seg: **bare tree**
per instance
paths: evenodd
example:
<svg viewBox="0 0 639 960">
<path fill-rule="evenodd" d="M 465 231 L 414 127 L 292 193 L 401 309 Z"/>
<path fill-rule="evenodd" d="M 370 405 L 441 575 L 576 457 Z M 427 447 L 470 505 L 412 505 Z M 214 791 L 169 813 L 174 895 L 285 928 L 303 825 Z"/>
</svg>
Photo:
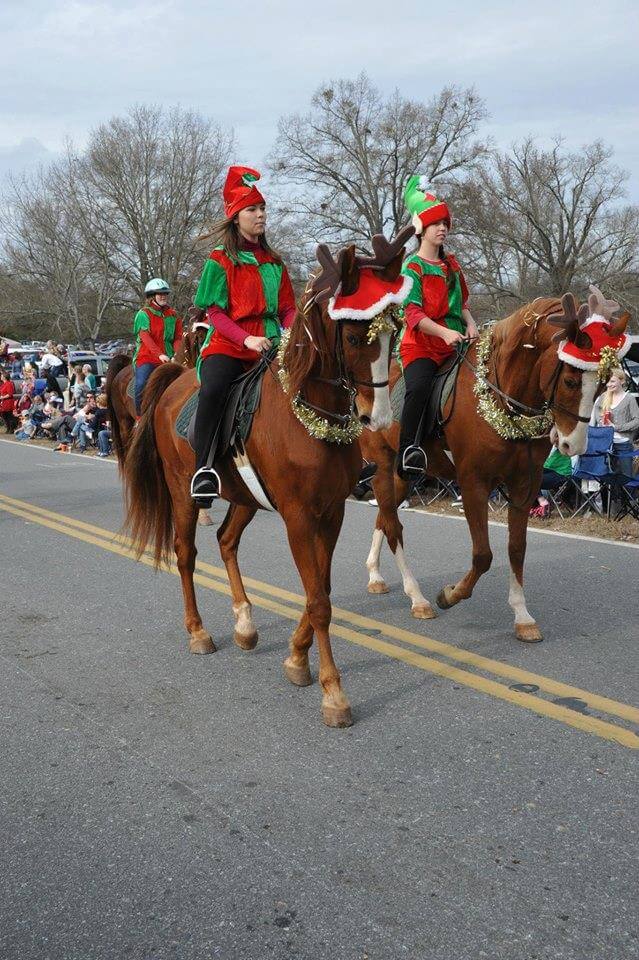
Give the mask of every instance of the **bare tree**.
<svg viewBox="0 0 639 960">
<path fill-rule="evenodd" d="M 286 212 L 303 223 L 306 236 L 325 241 L 355 240 L 364 246 L 372 233 L 397 231 L 406 218 L 402 195 L 408 176 L 416 172 L 428 175 L 432 181 L 447 184 L 468 173 L 488 149 L 475 135 L 486 113 L 483 102 L 474 91 L 447 87 L 425 104 L 405 99 L 396 91 L 386 101 L 364 73 L 355 80 L 334 80 L 318 89 L 312 98 L 310 112 L 280 119 L 277 139 L 268 162 L 280 187 Z"/>
<path fill-rule="evenodd" d="M 470 278 L 484 291 L 496 312 L 540 294 L 559 295 L 572 288 L 578 293 L 592 281 L 623 300 L 637 274 L 639 247 L 639 209 L 621 205 L 627 175 L 611 162 L 612 152 L 597 140 L 578 153 L 568 152 L 560 139 L 548 151 L 538 147 L 531 138 L 515 145 L 510 153 L 496 153 L 482 163 L 470 179 L 461 184 L 456 195 L 458 242 Z"/>
<path fill-rule="evenodd" d="M 154 276 L 163 276 L 175 288 L 178 301 L 190 297 L 195 276 L 202 263 L 196 240 L 204 224 L 220 214 L 220 191 L 233 144 L 233 136 L 199 114 L 176 109 L 168 113 L 157 107 L 138 106 L 125 117 L 114 118 L 95 131 L 84 156 L 77 158 L 69 156 L 70 183 L 83 221 L 86 239 L 99 259 L 117 264 L 134 300 L 140 296 L 147 281 Z"/>
</svg>

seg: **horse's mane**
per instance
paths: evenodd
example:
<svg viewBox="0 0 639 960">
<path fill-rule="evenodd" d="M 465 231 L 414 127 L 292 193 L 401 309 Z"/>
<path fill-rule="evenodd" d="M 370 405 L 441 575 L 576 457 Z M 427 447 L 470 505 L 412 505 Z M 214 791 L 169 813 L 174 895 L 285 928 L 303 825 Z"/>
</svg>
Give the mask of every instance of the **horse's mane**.
<svg viewBox="0 0 639 960">
<path fill-rule="evenodd" d="M 504 352 L 516 351 L 525 343 L 543 350 L 550 344 L 553 335 L 557 332 L 557 328 L 547 323 L 547 317 L 552 314 L 562 312 L 561 300 L 557 298 L 540 297 L 529 303 L 525 304 L 512 314 L 496 323 L 493 328 L 493 342 L 496 348 Z"/>
<path fill-rule="evenodd" d="M 334 346 L 329 339 L 329 332 L 333 330 L 333 324 L 328 317 L 326 306 L 314 303 L 306 313 L 304 304 L 299 306 L 291 328 L 290 337 L 283 358 L 283 365 L 287 372 L 289 384 L 289 393 L 293 396 L 299 393 L 305 382 L 312 374 L 319 376 L 328 376 L 334 370 Z"/>
</svg>

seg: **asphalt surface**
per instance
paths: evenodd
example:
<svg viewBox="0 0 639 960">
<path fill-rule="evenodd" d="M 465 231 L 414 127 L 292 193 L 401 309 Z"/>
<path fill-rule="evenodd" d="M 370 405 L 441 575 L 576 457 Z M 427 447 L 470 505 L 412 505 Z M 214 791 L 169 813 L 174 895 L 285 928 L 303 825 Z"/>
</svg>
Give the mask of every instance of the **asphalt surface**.
<svg viewBox="0 0 639 960">
<path fill-rule="evenodd" d="M 349 730 L 329 730 L 320 723 L 320 687 L 294 688 L 282 677 L 281 664 L 293 623 L 273 609 L 254 607 L 261 638 L 255 651 L 244 653 L 233 644 L 230 600 L 216 589 L 197 588 L 204 619 L 220 650 L 210 657 L 189 656 L 178 579 L 65 532 L 61 514 L 115 532 L 121 523 L 121 492 L 114 464 L 0 442 L 0 496 L 0 547 L 3 587 L 1 628 L 2 766 L 0 801 L 0 957 L 4 960 L 116 960 L 121 958 L 359 960 L 527 960 L 637 957 L 637 749 L 465 684 L 464 676 L 488 677 L 491 671 L 463 665 L 459 681 L 371 648 L 386 634 L 362 627 L 357 644 L 336 635 L 333 646 L 356 722 Z M 344 609 L 488 658 L 628 704 L 637 704 L 639 620 L 636 599 L 639 552 L 629 547 L 530 533 L 526 598 L 544 631 L 545 643 L 525 646 L 513 638 L 503 529 L 491 529 L 495 561 L 471 600 L 429 622 L 414 621 L 387 551 L 384 568 L 391 591 L 387 596 L 367 595 L 365 565 L 375 513 L 369 506 L 349 504 L 334 563 L 334 604 Z M 428 598 L 467 569 L 469 553 L 466 527 L 459 521 L 403 512 L 407 549 Z M 297 593 L 301 590 L 278 516 L 261 513 L 245 533 L 239 557 L 246 576 Z M 586 698 L 571 715 L 629 731 L 632 723 L 593 707 Z M 213 528 L 199 528 L 200 558 L 220 565 Z M 527 695 L 548 704 L 558 698 L 541 691 Z M 491 676 L 508 690 L 514 680 Z M 47 510 L 59 528 L 45 525 Z"/>
</svg>

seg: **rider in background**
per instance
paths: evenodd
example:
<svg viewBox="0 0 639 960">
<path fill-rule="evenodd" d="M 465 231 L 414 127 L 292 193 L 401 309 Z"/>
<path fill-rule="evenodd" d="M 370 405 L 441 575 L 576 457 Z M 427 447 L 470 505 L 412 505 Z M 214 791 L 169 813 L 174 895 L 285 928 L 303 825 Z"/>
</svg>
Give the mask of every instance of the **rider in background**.
<svg viewBox="0 0 639 960">
<path fill-rule="evenodd" d="M 145 289 L 146 304 L 135 314 L 133 331 L 137 338 L 133 361 L 135 381 L 135 405 L 137 417 L 140 417 L 143 390 L 147 381 L 153 370 L 162 364 L 170 361 L 179 347 L 182 336 L 182 322 L 175 311 L 168 305 L 170 290 L 169 284 L 161 278 L 154 278 L 147 283 Z"/>
<path fill-rule="evenodd" d="M 222 415 L 231 383 L 257 361 L 261 354 L 279 341 L 282 328 L 290 327 L 295 315 L 295 300 L 290 278 L 281 258 L 269 245 L 265 237 L 266 211 L 264 198 L 255 185 L 261 174 L 250 168 L 234 166 L 229 169 L 223 192 L 225 218 L 216 224 L 210 235 L 217 243 L 205 264 L 194 301 L 196 307 L 205 310 L 210 329 L 202 346 L 197 365 L 201 385 L 195 424 L 196 471 L 191 482 L 191 495 L 200 506 L 207 507 L 220 492 L 220 481 L 217 472 L 206 464 Z"/>
<path fill-rule="evenodd" d="M 427 438 L 421 435 L 422 414 L 428 402 L 437 368 L 454 353 L 458 343 L 478 336 L 477 326 L 468 308 L 468 289 L 461 269 L 453 254 L 444 252 L 444 244 L 451 226 L 451 215 L 445 202 L 439 199 L 427 188 L 424 177 L 414 175 L 409 178 L 405 191 L 405 202 L 420 242 L 419 249 L 405 260 L 401 271 L 413 281 L 404 305 L 404 327 L 399 348 L 399 355 L 404 374 L 406 391 L 401 423 L 397 471 L 402 480 L 411 475 L 426 472 L 427 460 L 423 445 Z"/>
</svg>

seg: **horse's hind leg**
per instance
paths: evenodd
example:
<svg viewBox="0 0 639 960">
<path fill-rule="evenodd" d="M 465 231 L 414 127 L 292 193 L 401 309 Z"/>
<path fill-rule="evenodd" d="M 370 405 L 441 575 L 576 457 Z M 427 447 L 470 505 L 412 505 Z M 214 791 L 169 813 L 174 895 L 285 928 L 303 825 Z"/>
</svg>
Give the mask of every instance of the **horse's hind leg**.
<svg viewBox="0 0 639 960">
<path fill-rule="evenodd" d="M 331 615 L 330 590 L 330 573 L 333 554 L 343 519 L 344 504 L 340 504 L 332 516 L 325 516 L 314 522 L 303 513 L 296 512 L 285 518 L 287 533 L 294 559 L 302 580 L 307 599 L 306 610 L 291 640 L 291 652 L 284 665 L 285 674 L 296 683 L 290 672 L 291 667 L 308 668 L 308 650 L 314 633 L 317 639 L 319 656 L 319 679 L 323 691 L 322 714 L 325 724 L 334 727 L 347 727 L 353 723 L 349 702 L 342 689 L 340 675 L 333 658 L 329 634 Z"/>
<path fill-rule="evenodd" d="M 252 607 L 245 591 L 237 559 L 237 552 L 241 536 L 245 528 L 253 518 L 256 512 L 255 508 L 231 504 L 222 524 L 217 533 L 220 553 L 226 568 L 232 593 L 233 611 L 235 621 L 234 642 L 244 650 L 254 649 L 258 639 L 258 634 L 252 619 Z"/>
<path fill-rule="evenodd" d="M 515 614 L 515 632 L 518 639 L 525 642 L 540 642 L 543 638 L 535 619 L 528 613 L 523 587 L 523 571 L 526 548 L 527 529 L 530 504 L 521 507 L 517 507 L 510 504 L 508 508 L 508 549 L 510 565 L 510 585 L 508 601 Z M 516 492 L 509 485 L 509 494 L 515 501 L 519 502 Z M 527 494 L 523 491 L 523 497 Z"/>
<path fill-rule="evenodd" d="M 462 600 L 470 597 L 479 578 L 491 567 L 492 559 L 488 531 L 488 499 L 490 488 L 488 484 L 471 476 L 466 478 L 459 478 L 465 514 L 472 539 L 472 567 L 457 584 L 444 586 L 435 600 L 441 609 L 448 609 Z"/>
<path fill-rule="evenodd" d="M 209 654 L 215 652 L 216 648 L 209 633 L 204 629 L 196 601 L 193 577 L 197 552 L 195 545 L 195 534 L 197 519 L 197 507 L 185 491 L 184 495 L 173 494 L 174 518 L 174 546 L 183 592 L 185 615 L 185 625 L 190 637 L 189 644 L 190 652 L 194 654 Z"/>
</svg>

